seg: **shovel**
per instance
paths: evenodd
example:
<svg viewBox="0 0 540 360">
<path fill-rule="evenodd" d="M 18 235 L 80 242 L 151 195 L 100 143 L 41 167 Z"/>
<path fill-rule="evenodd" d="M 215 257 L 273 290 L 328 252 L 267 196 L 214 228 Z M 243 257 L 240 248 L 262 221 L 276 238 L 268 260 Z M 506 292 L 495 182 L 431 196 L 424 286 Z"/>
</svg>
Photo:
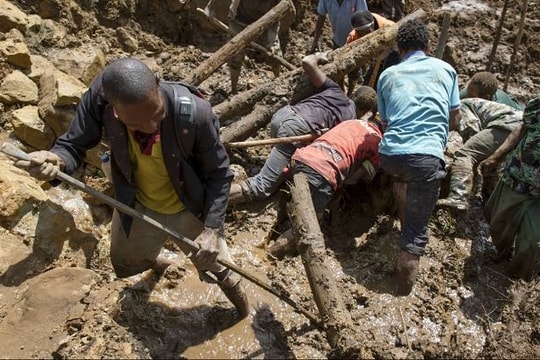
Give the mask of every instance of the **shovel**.
<svg viewBox="0 0 540 360">
<path fill-rule="evenodd" d="M 99 199 L 113 208 L 130 216 L 146 222 L 163 231 L 181 242 L 191 250 L 187 257 L 190 257 L 198 252 L 199 248 L 198 244 L 170 228 L 165 226 L 154 219 L 116 200 L 109 196 L 98 191 L 61 171 L 58 171 L 56 178 L 74 187 Z M 272 287 L 260 279 L 254 276 L 232 263 L 222 259 L 218 258 L 217 262 L 222 265 L 233 271 L 282 300 L 292 307 L 296 311 L 304 315 L 315 325 L 322 329 L 325 328 L 318 318 L 293 300 L 281 291 Z M 19 160 L 24 160 L 31 161 L 31 157 L 26 153 L 10 143 L 4 143 L 0 150 L 9 156 Z"/>
</svg>

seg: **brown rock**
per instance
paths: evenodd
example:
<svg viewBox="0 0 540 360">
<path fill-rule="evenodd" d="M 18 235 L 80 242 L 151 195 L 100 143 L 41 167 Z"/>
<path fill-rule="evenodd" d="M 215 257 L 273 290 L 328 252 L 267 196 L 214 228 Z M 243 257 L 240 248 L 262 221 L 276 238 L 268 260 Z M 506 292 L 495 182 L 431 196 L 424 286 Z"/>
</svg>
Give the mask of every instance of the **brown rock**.
<svg viewBox="0 0 540 360">
<path fill-rule="evenodd" d="M 24 31 L 26 25 L 27 19 L 27 15 L 16 6 L 10 2 L 5 0 L 0 0 L 0 32 L 7 32 L 14 28 Z"/>
<path fill-rule="evenodd" d="M 7 39 L 7 40 L 0 42 L 0 51 L 8 63 L 23 68 L 27 69 L 31 67 L 30 53 L 25 43 L 21 42 L 16 42 L 11 39 Z"/>
<path fill-rule="evenodd" d="M 20 71 L 16 70 L 15 71 L 6 76 L 0 85 L 0 101 L 9 104 L 17 103 L 30 104 L 36 104 L 38 100 L 38 87 L 33 81 Z"/>
<path fill-rule="evenodd" d="M 37 106 L 30 105 L 20 109 L 14 110 L 12 114 L 11 123 L 14 129 L 14 134 L 23 142 L 37 149 L 49 149 L 52 145 L 55 139 L 54 133 L 39 117 Z"/>
<path fill-rule="evenodd" d="M 14 220 L 32 209 L 34 205 L 46 200 L 47 196 L 38 184 L 36 180 L 28 175 L 27 172 L 12 165 L 11 161 L 3 157 L 0 163 L 0 192 L 2 195 L 0 198 L 0 221 L 4 223 Z"/>
</svg>

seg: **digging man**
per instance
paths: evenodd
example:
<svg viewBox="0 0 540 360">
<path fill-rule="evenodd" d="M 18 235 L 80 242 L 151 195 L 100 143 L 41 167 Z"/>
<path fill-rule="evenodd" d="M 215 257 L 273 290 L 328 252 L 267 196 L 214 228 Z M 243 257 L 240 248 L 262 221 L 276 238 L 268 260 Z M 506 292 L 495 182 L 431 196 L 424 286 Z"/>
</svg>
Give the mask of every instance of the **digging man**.
<svg viewBox="0 0 540 360">
<path fill-rule="evenodd" d="M 240 276 L 215 262 L 218 256 L 232 262 L 224 236 L 224 219 L 232 175 L 229 169 L 229 158 L 219 138 L 219 123 L 210 110 L 205 117 L 197 119 L 192 132 L 185 134 L 193 144 L 192 155 L 184 159 L 182 147 L 175 135 L 175 122 L 179 121 L 174 110 L 175 100 L 172 86 L 161 82 L 145 64 L 133 58 L 124 58 L 111 63 L 93 82 L 79 103 L 76 114 L 68 131 L 59 137 L 51 150 L 31 152 L 32 161 L 17 161 L 17 166 L 29 169 L 30 173 L 40 180 L 54 180 L 59 169 L 70 174 L 81 165 L 87 150 L 100 143 L 105 128 L 111 143 L 111 169 L 116 196 L 119 201 L 158 221 L 199 244 L 200 250 L 191 257 L 203 280 L 216 281 L 243 318 L 249 314 L 249 307 Z M 115 210 L 112 218 L 111 233 L 111 262 L 118 277 L 128 277 L 152 268 L 159 273 L 168 265 L 157 257 L 168 235 L 144 221 L 127 216 Z M 193 96 L 198 108 L 203 108 L 206 101 Z M 180 242 L 176 243 L 187 255 L 190 251 Z M 192 95 L 186 88 L 180 87 L 185 96 Z"/>
</svg>

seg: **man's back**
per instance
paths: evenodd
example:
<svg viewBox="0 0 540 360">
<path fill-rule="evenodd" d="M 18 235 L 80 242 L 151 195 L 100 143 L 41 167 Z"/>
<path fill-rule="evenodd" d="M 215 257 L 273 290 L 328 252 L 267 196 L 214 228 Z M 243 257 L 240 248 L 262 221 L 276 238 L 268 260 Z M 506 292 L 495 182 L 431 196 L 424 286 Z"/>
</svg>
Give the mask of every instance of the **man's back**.
<svg viewBox="0 0 540 360">
<path fill-rule="evenodd" d="M 510 106 L 495 102 L 479 98 L 466 98 L 461 101 L 460 114 L 461 112 L 461 120 L 459 128 L 459 132 L 465 140 L 482 130 L 491 127 L 495 127 L 511 131 L 522 121 L 523 112 L 516 110 Z"/>
<path fill-rule="evenodd" d="M 446 145 L 449 126 L 450 111 L 459 107 L 459 95 L 457 87 L 457 75 L 454 69 L 448 64 L 438 59 L 426 56 L 423 52 L 419 51 L 413 53 L 399 64 L 386 69 L 382 74 L 378 83 L 378 105 L 382 121 L 386 128 L 379 153 L 389 155 L 420 154 L 434 156 L 444 160 L 444 149 Z"/>
<path fill-rule="evenodd" d="M 348 119 L 352 119 L 356 117 L 355 106 L 335 82 L 327 79 L 323 85 L 319 88 L 317 93 L 303 100 L 296 104 L 291 106 L 294 111 L 303 118 L 311 129 L 316 132 L 324 128 L 331 128 L 343 120 Z"/>
</svg>

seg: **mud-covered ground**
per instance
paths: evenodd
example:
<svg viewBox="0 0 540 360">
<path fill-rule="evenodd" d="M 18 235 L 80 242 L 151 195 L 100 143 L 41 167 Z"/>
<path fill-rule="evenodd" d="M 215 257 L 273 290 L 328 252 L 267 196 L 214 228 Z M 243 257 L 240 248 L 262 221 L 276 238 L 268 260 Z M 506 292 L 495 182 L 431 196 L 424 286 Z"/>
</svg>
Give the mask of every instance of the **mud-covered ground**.
<svg viewBox="0 0 540 360">
<path fill-rule="evenodd" d="M 109 208 L 64 186 L 52 189 L 45 187 L 47 197 L 16 222 L 2 219 L 0 257 L 0 357 L 19 358 L 322 358 L 343 356 L 331 348 L 324 333 L 283 302 L 249 282 L 246 286 L 253 310 L 248 318 L 237 323 L 234 311 L 217 286 L 200 283 L 192 265 L 169 242 L 163 254 L 176 261 L 159 280 L 150 272 L 123 280 L 115 279 L 108 257 Z M 540 280 L 527 283 L 506 277 L 503 264 L 493 261 L 495 253 L 482 217 L 480 197 L 467 215 L 438 210 L 430 223 L 431 237 L 412 295 L 400 298 L 392 295 L 399 226 L 388 207 L 372 208 L 374 201 L 364 185 L 347 188 L 341 202 L 325 224 L 328 263 L 354 325 L 350 332 L 356 343 L 350 357 L 404 358 L 449 357 L 478 358 L 538 358 L 540 354 Z M 50 56 L 57 49 L 90 45 L 104 49 L 108 61 L 128 54 L 144 59 L 167 80 L 181 80 L 228 39 L 220 32 L 215 32 L 188 8 L 172 13 L 165 4 L 179 5 L 179 1 L 120 1 L 12 0 L 26 13 L 52 19 L 64 32 L 39 32 L 24 39 L 32 53 Z M 295 301 L 315 314 L 316 308 L 300 257 L 270 259 L 265 253 L 265 240 L 274 237 L 280 193 L 269 200 L 231 209 L 227 215 L 227 238 L 237 265 L 287 293 Z M 427 11 L 435 48 L 443 13 L 450 12 L 452 21 L 445 59 L 456 67 L 462 86 L 471 75 L 486 68 L 503 1 L 446 1 L 410 0 L 407 5 L 408 12 L 420 7 Z M 524 102 L 539 91 L 540 6 L 530 0 L 525 29 L 510 76 L 508 91 Z M 314 26 L 316 1 L 295 1 L 301 5 L 284 57 L 297 66 L 309 45 Z M 509 7 L 493 68 L 502 84 L 505 79 L 519 25 L 519 0 Z M 272 80 L 271 68 L 259 60 L 247 59 L 241 76 L 242 89 L 253 88 Z M 230 91 L 226 64 L 200 85 L 215 104 L 224 99 Z M 257 173 L 269 149 L 252 149 L 231 154 L 234 163 L 242 165 L 248 174 Z M 90 167 L 76 175 L 102 191 L 109 185 Z M 12 128 L 8 120 L 16 106 L 1 107 L 2 140 L 8 138 Z M 376 197 L 382 202 L 390 196 L 388 185 L 381 179 Z M 136 40 L 137 47 L 118 40 L 121 32 Z M 0 73 L 2 77 L 11 72 L 12 66 L 1 60 Z M 323 50 L 329 49 L 329 27 L 320 41 Z M 379 1 L 367 1 L 374 12 L 380 9 Z M 21 179 L 27 175 L 10 170 Z M 268 136 L 264 129 L 257 137 Z"/>
</svg>

